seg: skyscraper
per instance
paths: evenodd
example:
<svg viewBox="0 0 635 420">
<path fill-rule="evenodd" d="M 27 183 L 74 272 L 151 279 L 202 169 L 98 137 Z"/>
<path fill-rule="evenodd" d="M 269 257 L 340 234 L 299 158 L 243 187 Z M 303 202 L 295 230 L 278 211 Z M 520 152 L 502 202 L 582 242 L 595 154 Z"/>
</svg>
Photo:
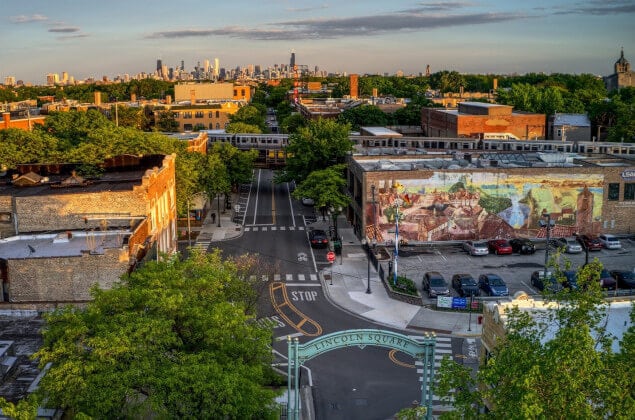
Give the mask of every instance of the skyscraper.
<svg viewBox="0 0 635 420">
<path fill-rule="evenodd" d="M 162 76 L 161 72 L 162 68 L 162 61 L 161 59 L 157 59 L 156 68 L 156 72 L 158 76 Z"/>
<path fill-rule="evenodd" d="M 205 59 L 204 62 L 204 72 L 208 73 L 209 71 L 210 73 L 210 63 L 209 59 Z"/>
<path fill-rule="evenodd" d="M 295 65 L 295 52 L 293 52 L 291 53 L 290 64 L 290 70 L 294 70 L 293 69 Z"/>
<path fill-rule="evenodd" d="M 220 74 L 219 59 L 220 58 L 214 58 L 214 75 L 217 79 L 218 78 Z"/>
</svg>

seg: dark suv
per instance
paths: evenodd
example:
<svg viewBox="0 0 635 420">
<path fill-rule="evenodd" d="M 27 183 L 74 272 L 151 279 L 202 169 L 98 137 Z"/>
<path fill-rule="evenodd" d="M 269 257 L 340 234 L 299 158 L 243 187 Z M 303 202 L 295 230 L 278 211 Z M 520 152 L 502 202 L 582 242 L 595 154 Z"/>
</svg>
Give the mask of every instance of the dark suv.
<svg viewBox="0 0 635 420">
<path fill-rule="evenodd" d="M 476 281 L 470 274 L 463 274 L 455 274 L 452 278 L 452 286 L 457 292 L 461 297 L 470 296 L 480 296 L 480 291 L 478 285 Z"/>
<path fill-rule="evenodd" d="M 428 296 L 431 298 L 436 297 L 442 295 L 448 295 L 450 294 L 447 282 L 442 275 L 438 272 L 426 272 L 423 277 L 422 284 L 423 290 L 428 292 Z"/>
<path fill-rule="evenodd" d="M 320 229 L 314 229 L 310 230 L 308 235 L 309 237 L 310 244 L 312 248 L 323 248 L 327 247 L 329 242 L 328 237 L 325 231 Z"/>
<path fill-rule="evenodd" d="M 512 247 L 513 252 L 521 254 L 533 254 L 535 251 L 535 247 L 534 243 L 530 240 L 525 238 L 514 238 L 508 241 Z"/>
</svg>

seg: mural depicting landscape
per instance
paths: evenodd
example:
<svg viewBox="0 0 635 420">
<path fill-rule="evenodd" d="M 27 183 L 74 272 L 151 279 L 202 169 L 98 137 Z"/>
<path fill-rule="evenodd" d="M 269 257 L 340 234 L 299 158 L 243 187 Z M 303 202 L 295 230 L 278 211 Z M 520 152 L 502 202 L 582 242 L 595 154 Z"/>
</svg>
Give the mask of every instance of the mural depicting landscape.
<svg viewBox="0 0 635 420">
<path fill-rule="evenodd" d="M 366 209 L 366 235 L 381 243 L 394 240 L 397 213 L 399 216 L 399 239 L 406 241 L 434 241 L 545 236 L 545 229 L 540 227 L 541 214 L 545 211 L 550 212 L 553 226 L 552 236 L 570 236 L 574 234 L 595 232 L 600 228 L 598 220 L 602 213 L 603 175 L 550 174 L 536 175 L 519 175 L 500 173 L 458 173 L 434 172 L 429 179 L 403 180 L 383 180 L 377 185 L 375 221 L 373 218 L 373 207 L 370 199 Z"/>
</svg>

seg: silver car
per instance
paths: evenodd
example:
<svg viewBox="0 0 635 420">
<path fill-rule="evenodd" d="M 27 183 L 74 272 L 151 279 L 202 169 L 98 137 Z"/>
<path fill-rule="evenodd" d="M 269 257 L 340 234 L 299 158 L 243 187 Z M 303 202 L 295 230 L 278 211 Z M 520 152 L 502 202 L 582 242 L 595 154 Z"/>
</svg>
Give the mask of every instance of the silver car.
<svg viewBox="0 0 635 420">
<path fill-rule="evenodd" d="M 550 245 L 555 248 L 562 249 L 567 253 L 573 254 L 574 253 L 579 253 L 583 251 L 582 247 L 576 240 L 568 238 L 555 238 L 550 240 Z"/>
<path fill-rule="evenodd" d="M 464 250 L 466 250 L 471 256 L 487 255 L 489 254 L 489 250 L 487 242 L 483 241 L 466 241 L 463 245 Z"/>
<path fill-rule="evenodd" d="M 609 234 L 602 234 L 598 237 L 603 247 L 607 249 L 621 249 L 621 243 L 617 237 L 613 235 Z"/>
</svg>

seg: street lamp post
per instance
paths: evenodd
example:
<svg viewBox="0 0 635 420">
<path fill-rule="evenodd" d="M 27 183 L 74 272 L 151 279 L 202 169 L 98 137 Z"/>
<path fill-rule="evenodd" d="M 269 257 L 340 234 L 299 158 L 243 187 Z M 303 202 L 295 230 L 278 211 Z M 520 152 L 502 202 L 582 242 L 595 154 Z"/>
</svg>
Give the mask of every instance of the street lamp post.
<svg viewBox="0 0 635 420">
<path fill-rule="evenodd" d="M 551 214 L 546 211 L 544 208 L 541 217 L 547 219 L 545 224 L 541 219 L 540 224 L 546 227 L 546 244 L 545 251 L 544 272 L 544 282 L 548 281 L 547 280 L 547 271 L 549 255 L 550 238 L 551 222 Z"/>
<path fill-rule="evenodd" d="M 220 198 L 218 192 L 216 195 L 217 204 L 218 220 L 217 227 L 221 227 L 221 221 L 220 204 Z"/>
<path fill-rule="evenodd" d="M 399 219 L 400 215 L 399 210 L 400 206 L 403 204 L 403 200 L 401 198 L 397 198 L 394 202 L 395 210 L 396 208 L 395 217 L 396 228 L 395 231 L 395 246 L 394 253 L 393 276 L 393 284 L 395 285 L 397 284 L 398 274 L 397 275 L 398 269 L 399 235 Z"/>
</svg>

